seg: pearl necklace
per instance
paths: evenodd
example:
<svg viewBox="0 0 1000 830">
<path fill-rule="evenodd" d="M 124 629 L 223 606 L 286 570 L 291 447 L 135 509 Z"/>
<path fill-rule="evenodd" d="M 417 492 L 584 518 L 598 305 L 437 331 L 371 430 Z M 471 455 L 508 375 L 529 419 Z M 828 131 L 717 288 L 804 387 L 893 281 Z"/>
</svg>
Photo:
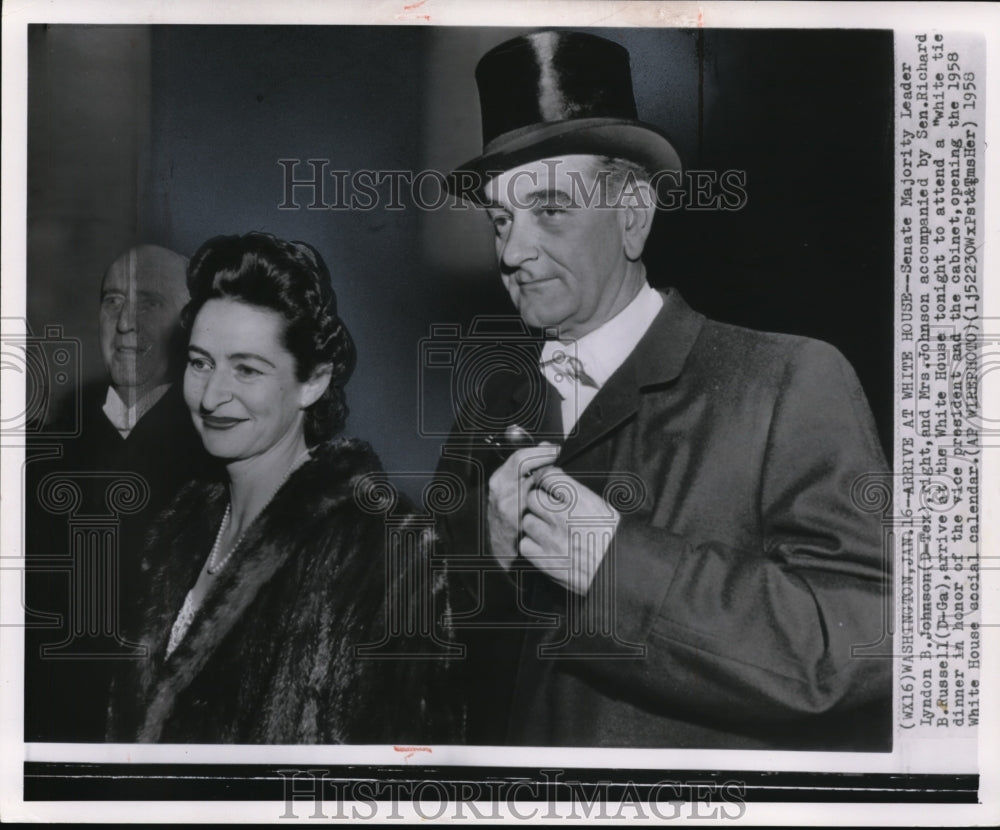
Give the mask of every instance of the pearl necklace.
<svg viewBox="0 0 1000 830">
<path fill-rule="evenodd" d="M 231 517 L 231 499 L 227 505 L 207 562 L 207 574 L 216 575 L 228 562 L 243 541 L 253 521 L 249 522 L 244 530 L 220 561 L 216 562 L 220 550 L 222 537 L 229 524 Z M 263 512 L 292 473 L 310 453 L 308 447 L 304 452 L 295 458 L 281 479 L 273 490 L 257 515 Z"/>
</svg>

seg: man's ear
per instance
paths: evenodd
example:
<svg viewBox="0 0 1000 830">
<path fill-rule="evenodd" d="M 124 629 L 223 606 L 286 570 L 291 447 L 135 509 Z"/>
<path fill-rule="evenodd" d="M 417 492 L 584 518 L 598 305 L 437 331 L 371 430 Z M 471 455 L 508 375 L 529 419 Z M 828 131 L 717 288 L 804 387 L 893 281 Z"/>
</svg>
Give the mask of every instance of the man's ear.
<svg viewBox="0 0 1000 830">
<path fill-rule="evenodd" d="M 626 257 L 632 262 L 640 259 L 651 228 L 656 208 L 655 195 L 650 185 L 643 181 L 633 181 L 626 186 L 621 195 L 623 207 L 623 240 Z"/>
<path fill-rule="evenodd" d="M 332 364 L 321 364 L 315 368 L 310 378 L 303 382 L 300 393 L 300 408 L 306 409 L 322 397 L 330 383 L 332 375 Z"/>
</svg>

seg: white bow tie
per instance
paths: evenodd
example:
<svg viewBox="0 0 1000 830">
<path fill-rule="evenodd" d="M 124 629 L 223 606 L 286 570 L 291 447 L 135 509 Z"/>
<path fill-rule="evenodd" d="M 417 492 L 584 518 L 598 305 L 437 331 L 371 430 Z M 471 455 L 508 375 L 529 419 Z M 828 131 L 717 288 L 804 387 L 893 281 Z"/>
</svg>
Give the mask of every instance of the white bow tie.
<svg viewBox="0 0 1000 830">
<path fill-rule="evenodd" d="M 552 358 L 541 363 L 542 373 L 558 388 L 566 379 L 583 386 L 587 386 L 598 390 L 599 384 L 586 371 L 582 362 L 578 358 L 561 350 L 555 352 Z"/>
</svg>

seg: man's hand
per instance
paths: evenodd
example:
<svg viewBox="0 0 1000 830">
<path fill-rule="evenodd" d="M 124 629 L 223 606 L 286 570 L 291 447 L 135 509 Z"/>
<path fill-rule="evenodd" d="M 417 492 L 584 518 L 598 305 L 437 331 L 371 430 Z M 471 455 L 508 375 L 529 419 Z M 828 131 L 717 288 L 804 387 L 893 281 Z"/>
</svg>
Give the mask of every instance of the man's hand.
<svg viewBox="0 0 1000 830">
<path fill-rule="evenodd" d="M 559 453 L 559 446 L 545 442 L 536 446 L 528 447 L 515 452 L 494 472 L 489 481 L 488 522 L 492 554 L 503 567 L 509 569 L 518 552 L 518 540 L 521 533 L 521 521 L 533 472 L 552 464 Z"/>
<path fill-rule="evenodd" d="M 519 545 L 520 554 L 562 586 L 580 595 L 587 594 L 620 520 L 620 514 L 595 492 L 554 466 L 547 466 L 533 471 L 527 493 L 526 510 L 522 522 L 523 533 Z M 588 518 L 587 524 L 574 524 L 573 519 Z"/>
</svg>

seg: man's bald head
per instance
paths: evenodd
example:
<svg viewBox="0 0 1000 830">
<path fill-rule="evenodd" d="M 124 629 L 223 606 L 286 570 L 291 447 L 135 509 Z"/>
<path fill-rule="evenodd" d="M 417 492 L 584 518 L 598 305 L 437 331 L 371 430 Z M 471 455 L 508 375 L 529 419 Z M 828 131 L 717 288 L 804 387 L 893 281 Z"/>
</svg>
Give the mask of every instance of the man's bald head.
<svg viewBox="0 0 1000 830">
<path fill-rule="evenodd" d="M 102 286 L 99 330 L 102 355 L 113 386 L 126 403 L 132 403 L 157 386 L 168 382 L 171 340 L 178 324 L 180 312 L 188 298 L 186 284 L 187 259 L 179 254 L 156 245 L 142 245 L 127 250 L 108 267 Z"/>
</svg>

